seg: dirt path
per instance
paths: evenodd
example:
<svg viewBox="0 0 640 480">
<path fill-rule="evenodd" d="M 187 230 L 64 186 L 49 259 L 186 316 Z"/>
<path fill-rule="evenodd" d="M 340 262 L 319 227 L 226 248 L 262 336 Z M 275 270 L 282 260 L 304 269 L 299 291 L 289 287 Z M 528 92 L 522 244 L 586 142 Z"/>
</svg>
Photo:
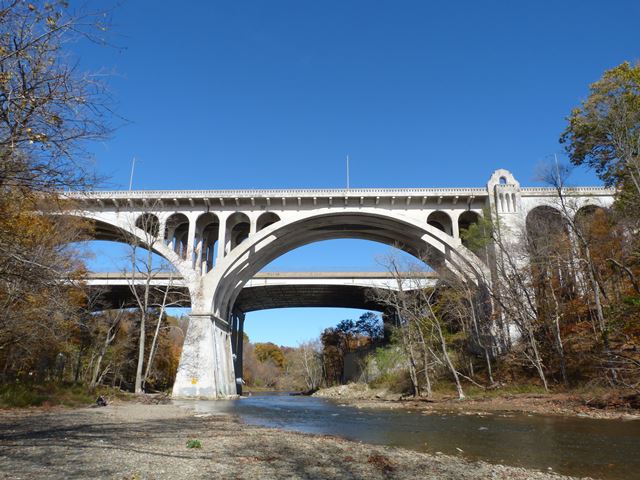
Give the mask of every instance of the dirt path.
<svg viewBox="0 0 640 480">
<path fill-rule="evenodd" d="M 228 415 L 198 416 L 189 410 L 172 405 L 148 405 L 126 403 L 107 407 L 45 412 L 9 411 L 0 412 L 0 478 L 23 479 L 43 478 L 98 479 L 190 479 L 208 478 L 241 479 L 300 478 L 329 479 L 373 479 L 380 478 L 413 479 L 554 479 L 569 478 L 512 467 L 496 466 L 443 455 L 434 456 L 406 450 L 375 446 L 329 437 L 307 435 L 244 425 Z M 186 449 L 188 439 L 199 439 L 202 444 L 202 449 Z"/>
</svg>

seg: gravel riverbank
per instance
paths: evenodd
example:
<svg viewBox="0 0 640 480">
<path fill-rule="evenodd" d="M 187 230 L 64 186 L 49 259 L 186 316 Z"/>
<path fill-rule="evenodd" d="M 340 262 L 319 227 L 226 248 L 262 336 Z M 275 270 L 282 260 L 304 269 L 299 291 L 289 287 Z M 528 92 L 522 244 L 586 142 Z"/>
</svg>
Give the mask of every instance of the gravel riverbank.
<svg viewBox="0 0 640 480">
<path fill-rule="evenodd" d="M 332 437 L 309 435 L 245 425 L 229 415 L 197 415 L 191 410 L 173 405 L 147 405 L 128 402 L 100 408 L 45 411 L 0 411 L 0 478 L 8 479 L 59 478 L 83 479 L 88 478 L 128 479 L 185 479 L 214 478 L 237 479 L 277 478 L 350 479 L 372 479 L 383 478 L 408 479 L 565 479 L 569 477 L 517 468 L 470 461 L 446 455 L 431 455 L 400 449 L 368 445 Z M 186 446 L 189 439 L 199 439 L 203 448 L 189 450 Z"/>
<path fill-rule="evenodd" d="M 360 408 L 389 409 L 413 409 L 428 413 L 442 413 L 442 412 L 473 415 L 503 412 L 519 412 L 546 415 L 572 416 L 607 419 L 640 420 L 640 413 L 637 408 L 629 408 L 622 405 L 599 408 L 589 405 L 589 398 L 564 393 L 500 395 L 468 398 L 462 401 L 452 396 L 435 396 L 432 400 L 416 399 L 369 388 L 366 384 L 357 383 L 320 389 L 312 395 L 331 399 Z"/>
</svg>

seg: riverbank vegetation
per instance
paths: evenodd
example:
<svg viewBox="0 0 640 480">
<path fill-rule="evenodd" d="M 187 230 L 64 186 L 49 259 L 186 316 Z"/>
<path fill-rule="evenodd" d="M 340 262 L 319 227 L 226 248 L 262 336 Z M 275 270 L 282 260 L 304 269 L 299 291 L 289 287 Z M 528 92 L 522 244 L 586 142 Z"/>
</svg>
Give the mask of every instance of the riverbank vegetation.
<svg viewBox="0 0 640 480">
<path fill-rule="evenodd" d="M 546 206 L 534 208 L 523 223 L 506 223 L 489 212 L 460 232 L 463 244 L 495 268 L 489 274 L 500 281 L 484 282 L 461 275 L 441 276 L 437 286 L 425 288 L 420 284 L 420 272 L 433 260 L 426 256 L 414 264 L 401 264 L 395 257 L 384 260 L 397 288 L 375 291 L 374 300 L 382 306 L 385 335 L 378 336 L 356 328 L 353 321 L 345 321 L 321 335 L 323 385 L 330 386 L 355 381 L 410 396 L 432 398 L 439 392 L 453 392 L 461 400 L 470 392 L 509 392 L 514 389 L 546 392 L 594 390 L 612 403 L 637 408 L 640 391 L 640 143 L 640 67 L 626 63 L 606 72 L 602 79 L 590 86 L 590 96 L 568 116 L 569 123 L 561 138 L 572 165 L 564 165 L 556 158 L 540 167 L 538 177 L 555 192 Z M 570 175 L 573 165 L 593 167 L 606 185 L 615 187 L 619 193 L 612 207 L 579 204 L 570 196 Z M 618 396 L 601 393 L 606 392 L 620 392 Z"/>
<path fill-rule="evenodd" d="M 83 252 L 72 245 L 92 237 L 94 225 L 65 214 L 73 205 L 59 193 L 65 190 L 84 191 L 100 184 L 92 169 L 87 142 L 105 140 L 113 130 L 112 120 L 119 119 L 112 110 L 112 100 L 101 75 L 80 71 L 68 45 L 82 42 L 104 45 L 110 17 L 107 12 L 73 8 L 66 1 L 34 2 L 0 2 L 0 384 L 3 406 L 62 402 L 81 393 L 75 383 L 86 390 L 108 385 L 129 389 L 140 377 L 132 364 L 140 354 L 148 367 L 143 373 L 149 389 L 166 389 L 173 381 L 182 342 L 181 320 L 169 317 L 152 302 L 144 305 L 151 317 L 146 328 L 140 328 L 140 314 L 135 309 L 117 312 L 98 305 L 104 300 L 99 292 L 85 288 L 79 280 L 85 272 Z M 148 340 L 147 347 L 137 352 L 141 339 Z"/>
<path fill-rule="evenodd" d="M 385 307 L 385 323 L 392 332 L 386 343 L 362 359 L 360 381 L 413 396 L 431 398 L 443 382 L 462 400 L 470 389 L 486 391 L 516 388 L 534 388 L 542 391 L 603 388 L 619 390 L 627 405 L 637 408 L 640 387 L 640 180 L 640 67 L 626 63 L 606 72 L 602 79 L 591 86 L 589 97 L 570 114 L 568 127 L 560 138 L 573 165 L 590 165 L 605 183 L 620 192 L 611 208 L 576 203 L 570 196 L 569 176 L 572 166 L 561 164 L 557 159 L 540 167 L 539 176 L 555 193 L 548 205 L 531 210 L 524 224 L 505 224 L 489 213 L 460 233 L 464 244 L 480 258 L 491 259 L 495 267 L 490 275 L 501 280 L 479 287 L 477 282 L 460 280 L 460 276 L 441 277 L 438 286 L 424 289 L 419 283 L 420 265 L 401 265 L 393 257 L 385 261 L 398 289 L 375 292 L 376 300 Z M 355 343 L 349 336 L 355 334 L 338 327 L 323 337 L 323 361 L 326 385 L 344 383 L 344 362 Z M 337 351 L 334 332 L 344 336 Z M 336 375 L 336 366 L 343 369 Z"/>
</svg>

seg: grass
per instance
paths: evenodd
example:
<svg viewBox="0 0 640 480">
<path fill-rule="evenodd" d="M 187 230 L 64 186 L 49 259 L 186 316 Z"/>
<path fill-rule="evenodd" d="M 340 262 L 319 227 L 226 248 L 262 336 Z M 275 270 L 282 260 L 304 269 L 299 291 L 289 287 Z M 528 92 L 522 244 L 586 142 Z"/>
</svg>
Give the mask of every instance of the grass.
<svg viewBox="0 0 640 480">
<path fill-rule="evenodd" d="M 127 398 L 126 394 L 120 390 L 102 387 L 90 392 L 85 385 L 69 383 L 45 383 L 41 384 L 25 383 L 10 383 L 0 385 L 0 408 L 20 408 L 46 406 L 58 406 L 75 407 L 93 404 L 99 395 L 111 398 L 115 396 L 119 398 Z"/>
<path fill-rule="evenodd" d="M 202 444 L 201 444 L 200 440 L 196 439 L 190 439 L 192 440 L 188 440 L 186 446 L 191 449 L 191 448 L 195 448 L 199 449 L 202 448 Z"/>
</svg>

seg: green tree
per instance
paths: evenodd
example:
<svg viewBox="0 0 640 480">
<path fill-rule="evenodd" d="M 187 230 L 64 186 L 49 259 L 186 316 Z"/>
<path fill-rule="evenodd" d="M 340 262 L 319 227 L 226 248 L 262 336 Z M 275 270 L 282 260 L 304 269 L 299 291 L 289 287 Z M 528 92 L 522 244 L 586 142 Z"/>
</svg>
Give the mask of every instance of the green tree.
<svg viewBox="0 0 640 480">
<path fill-rule="evenodd" d="M 615 185 L 622 187 L 628 183 L 632 184 L 638 196 L 640 192 L 640 64 L 633 65 L 625 62 L 605 72 L 602 78 L 590 86 L 589 97 L 573 110 L 568 118 L 569 124 L 559 139 L 564 145 L 571 161 L 574 165 L 586 165 L 593 168 L 606 185 Z"/>
<path fill-rule="evenodd" d="M 355 330 L 358 334 L 366 336 L 370 338 L 372 342 L 383 340 L 384 330 L 382 320 L 378 315 L 372 312 L 366 312 L 361 315 L 355 323 Z"/>
</svg>

